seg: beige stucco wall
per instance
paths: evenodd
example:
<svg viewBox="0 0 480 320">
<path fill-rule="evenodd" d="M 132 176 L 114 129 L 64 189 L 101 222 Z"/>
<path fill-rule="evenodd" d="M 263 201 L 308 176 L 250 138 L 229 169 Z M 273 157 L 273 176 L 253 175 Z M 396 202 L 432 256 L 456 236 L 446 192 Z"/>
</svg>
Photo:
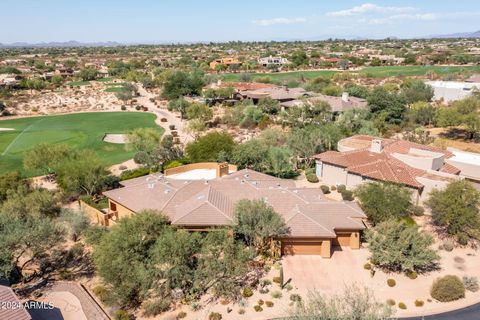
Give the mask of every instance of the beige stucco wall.
<svg viewBox="0 0 480 320">
<path fill-rule="evenodd" d="M 461 170 L 460 175 L 461 176 L 468 178 L 472 180 L 480 181 L 480 166 L 463 162 L 451 160 L 452 159 L 448 159 L 447 158 L 445 162 L 454 166 Z"/>
<path fill-rule="evenodd" d="M 358 231 L 352 231 L 350 238 L 350 248 L 353 249 L 359 249 L 360 247 L 360 232 Z"/>
<path fill-rule="evenodd" d="M 347 172 L 347 177 L 345 187 L 346 185 L 347 189 L 352 190 L 354 189 L 361 184 L 364 183 L 365 179 L 362 176 L 354 174 L 348 173 Z"/>
<path fill-rule="evenodd" d="M 347 181 L 347 173 L 345 169 L 340 167 L 335 166 L 320 162 L 317 162 L 317 165 L 321 166 L 321 178 L 323 183 L 329 185 L 338 185 L 342 184 L 346 185 Z"/>
<path fill-rule="evenodd" d="M 331 245 L 332 243 L 330 239 L 324 239 L 326 240 L 322 240 L 321 249 L 321 257 L 324 258 L 331 258 Z"/>
<path fill-rule="evenodd" d="M 112 220 L 117 221 L 122 218 L 127 217 L 129 217 L 134 214 L 134 211 L 131 210 L 122 205 L 117 202 L 113 201 L 114 200 L 109 199 L 109 213 L 113 214 L 112 219 L 111 217 Z M 110 209 L 112 203 L 116 205 L 116 211 L 114 212 Z"/>
</svg>

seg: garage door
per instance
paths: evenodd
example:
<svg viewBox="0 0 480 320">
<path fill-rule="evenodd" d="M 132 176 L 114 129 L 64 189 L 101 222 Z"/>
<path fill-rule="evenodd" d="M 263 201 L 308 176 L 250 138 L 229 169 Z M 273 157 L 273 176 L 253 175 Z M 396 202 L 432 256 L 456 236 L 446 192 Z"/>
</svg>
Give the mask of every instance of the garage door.
<svg viewBox="0 0 480 320">
<path fill-rule="evenodd" d="M 351 233 L 349 232 L 347 233 L 337 233 L 337 237 L 338 238 L 334 239 L 333 244 L 335 246 L 350 246 L 350 241 Z"/>
<path fill-rule="evenodd" d="M 321 247 L 322 241 L 311 241 L 289 240 L 282 240 L 282 255 L 321 255 Z"/>
</svg>

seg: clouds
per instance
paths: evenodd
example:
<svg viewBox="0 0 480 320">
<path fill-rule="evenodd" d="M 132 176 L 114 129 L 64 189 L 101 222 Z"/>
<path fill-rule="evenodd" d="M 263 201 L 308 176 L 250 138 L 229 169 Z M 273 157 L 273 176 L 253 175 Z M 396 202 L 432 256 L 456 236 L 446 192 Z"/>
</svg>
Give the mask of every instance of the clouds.
<svg viewBox="0 0 480 320">
<path fill-rule="evenodd" d="M 415 11 L 416 9 L 412 7 L 401 7 L 385 6 L 381 6 L 374 4 L 370 3 L 366 3 L 359 6 L 356 6 L 349 9 L 337 11 L 330 12 L 326 13 L 327 16 L 334 17 L 343 17 L 359 15 L 377 13 L 402 13 Z"/>
<path fill-rule="evenodd" d="M 307 19 L 303 17 L 296 17 L 292 18 L 275 18 L 269 19 L 253 20 L 252 23 L 259 26 L 263 26 L 282 25 L 287 25 L 304 23 L 308 20 Z"/>
</svg>

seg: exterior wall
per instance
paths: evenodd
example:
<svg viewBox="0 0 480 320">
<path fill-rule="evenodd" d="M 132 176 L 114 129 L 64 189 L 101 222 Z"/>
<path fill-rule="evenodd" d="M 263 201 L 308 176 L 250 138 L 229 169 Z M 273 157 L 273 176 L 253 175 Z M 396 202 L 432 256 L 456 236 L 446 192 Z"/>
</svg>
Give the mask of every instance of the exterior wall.
<svg viewBox="0 0 480 320">
<path fill-rule="evenodd" d="M 338 185 L 342 184 L 346 185 L 347 181 L 347 173 L 345 169 L 343 168 L 320 162 L 317 162 L 317 166 L 321 166 L 321 169 L 317 169 L 317 171 L 321 170 L 320 171 L 322 174 L 321 179 L 322 177 L 322 182 L 329 185 Z"/>
<path fill-rule="evenodd" d="M 186 172 L 197 169 L 213 169 L 217 170 L 217 176 L 219 176 L 219 174 L 225 173 L 225 168 L 223 168 L 223 171 L 220 171 L 223 164 L 222 164 L 215 162 L 203 162 L 199 163 L 194 163 L 181 166 L 168 169 L 164 170 L 164 175 L 167 176 Z M 228 171 L 233 171 L 233 172 L 237 171 L 237 166 L 228 164 Z"/>
<path fill-rule="evenodd" d="M 324 258 L 331 258 L 331 249 L 332 243 L 330 239 L 322 241 L 321 253 L 321 257 Z"/>
<path fill-rule="evenodd" d="M 336 232 L 340 237 L 340 235 L 345 236 L 346 234 L 349 236 L 348 243 L 344 245 L 351 247 L 349 248 L 353 249 L 359 249 L 360 247 L 360 231 L 358 230 L 336 230 Z"/>
<path fill-rule="evenodd" d="M 362 176 L 350 173 L 349 174 L 348 172 L 345 187 L 346 185 L 347 189 L 351 190 L 355 189 L 358 185 L 362 184 L 365 180 Z"/>
<path fill-rule="evenodd" d="M 417 181 L 418 181 L 425 186 L 422 192 L 419 196 L 418 203 L 421 204 L 427 200 L 428 200 L 430 193 L 435 189 L 442 190 L 452 181 L 448 180 L 433 180 L 423 177 L 417 177 Z"/>
<path fill-rule="evenodd" d="M 109 214 L 111 214 L 111 219 L 115 221 L 117 221 L 122 218 L 129 217 L 135 213 L 135 212 L 116 202 L 110 199 L 109 200 Z M 112 210 L 112 203 L 115 207 L 116 205 L 116 211 Z"/>
<path fill-rule="evenodd" d="M 457 161 L 450 159 L 446 159 L 446 163 L 450 164 L 456 167 L 461 170 L 460 175 L 464 177 L 468 178 L 472 180 L 480 181 L 480 165 L 477 165 L 463 162 Z"/>
<path fill-rule="evenodd" d="M 109 224 L 108 218 L 106 214 L 103 212 L 91 206 L 84 202 L 84 201 L 80 200 L 79 203 L 81 210 L 83 210 L 89 217 L 92 222 L 103 226 L 108 226 Z"/>
</svg>

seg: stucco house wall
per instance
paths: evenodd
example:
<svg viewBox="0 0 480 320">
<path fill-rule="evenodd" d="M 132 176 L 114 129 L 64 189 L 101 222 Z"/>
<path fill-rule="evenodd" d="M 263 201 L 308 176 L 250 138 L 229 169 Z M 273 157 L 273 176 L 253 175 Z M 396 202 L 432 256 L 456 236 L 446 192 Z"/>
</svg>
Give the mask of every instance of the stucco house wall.
<svg viewBox="0 0 480 320">
<path fill-rule="evenodd" d="M 347 181 L 347 173 L 345 169 L 340 167 L 335 166 L 317 161 L 316 164 L 317 170 L 316 168 L 317 176 L 319 172 L 320 173 L 319 177 L 321 177 L 323 183 L 329 185 L 339 185 L 341 184 L 346 185 Z"/>
</svg>

